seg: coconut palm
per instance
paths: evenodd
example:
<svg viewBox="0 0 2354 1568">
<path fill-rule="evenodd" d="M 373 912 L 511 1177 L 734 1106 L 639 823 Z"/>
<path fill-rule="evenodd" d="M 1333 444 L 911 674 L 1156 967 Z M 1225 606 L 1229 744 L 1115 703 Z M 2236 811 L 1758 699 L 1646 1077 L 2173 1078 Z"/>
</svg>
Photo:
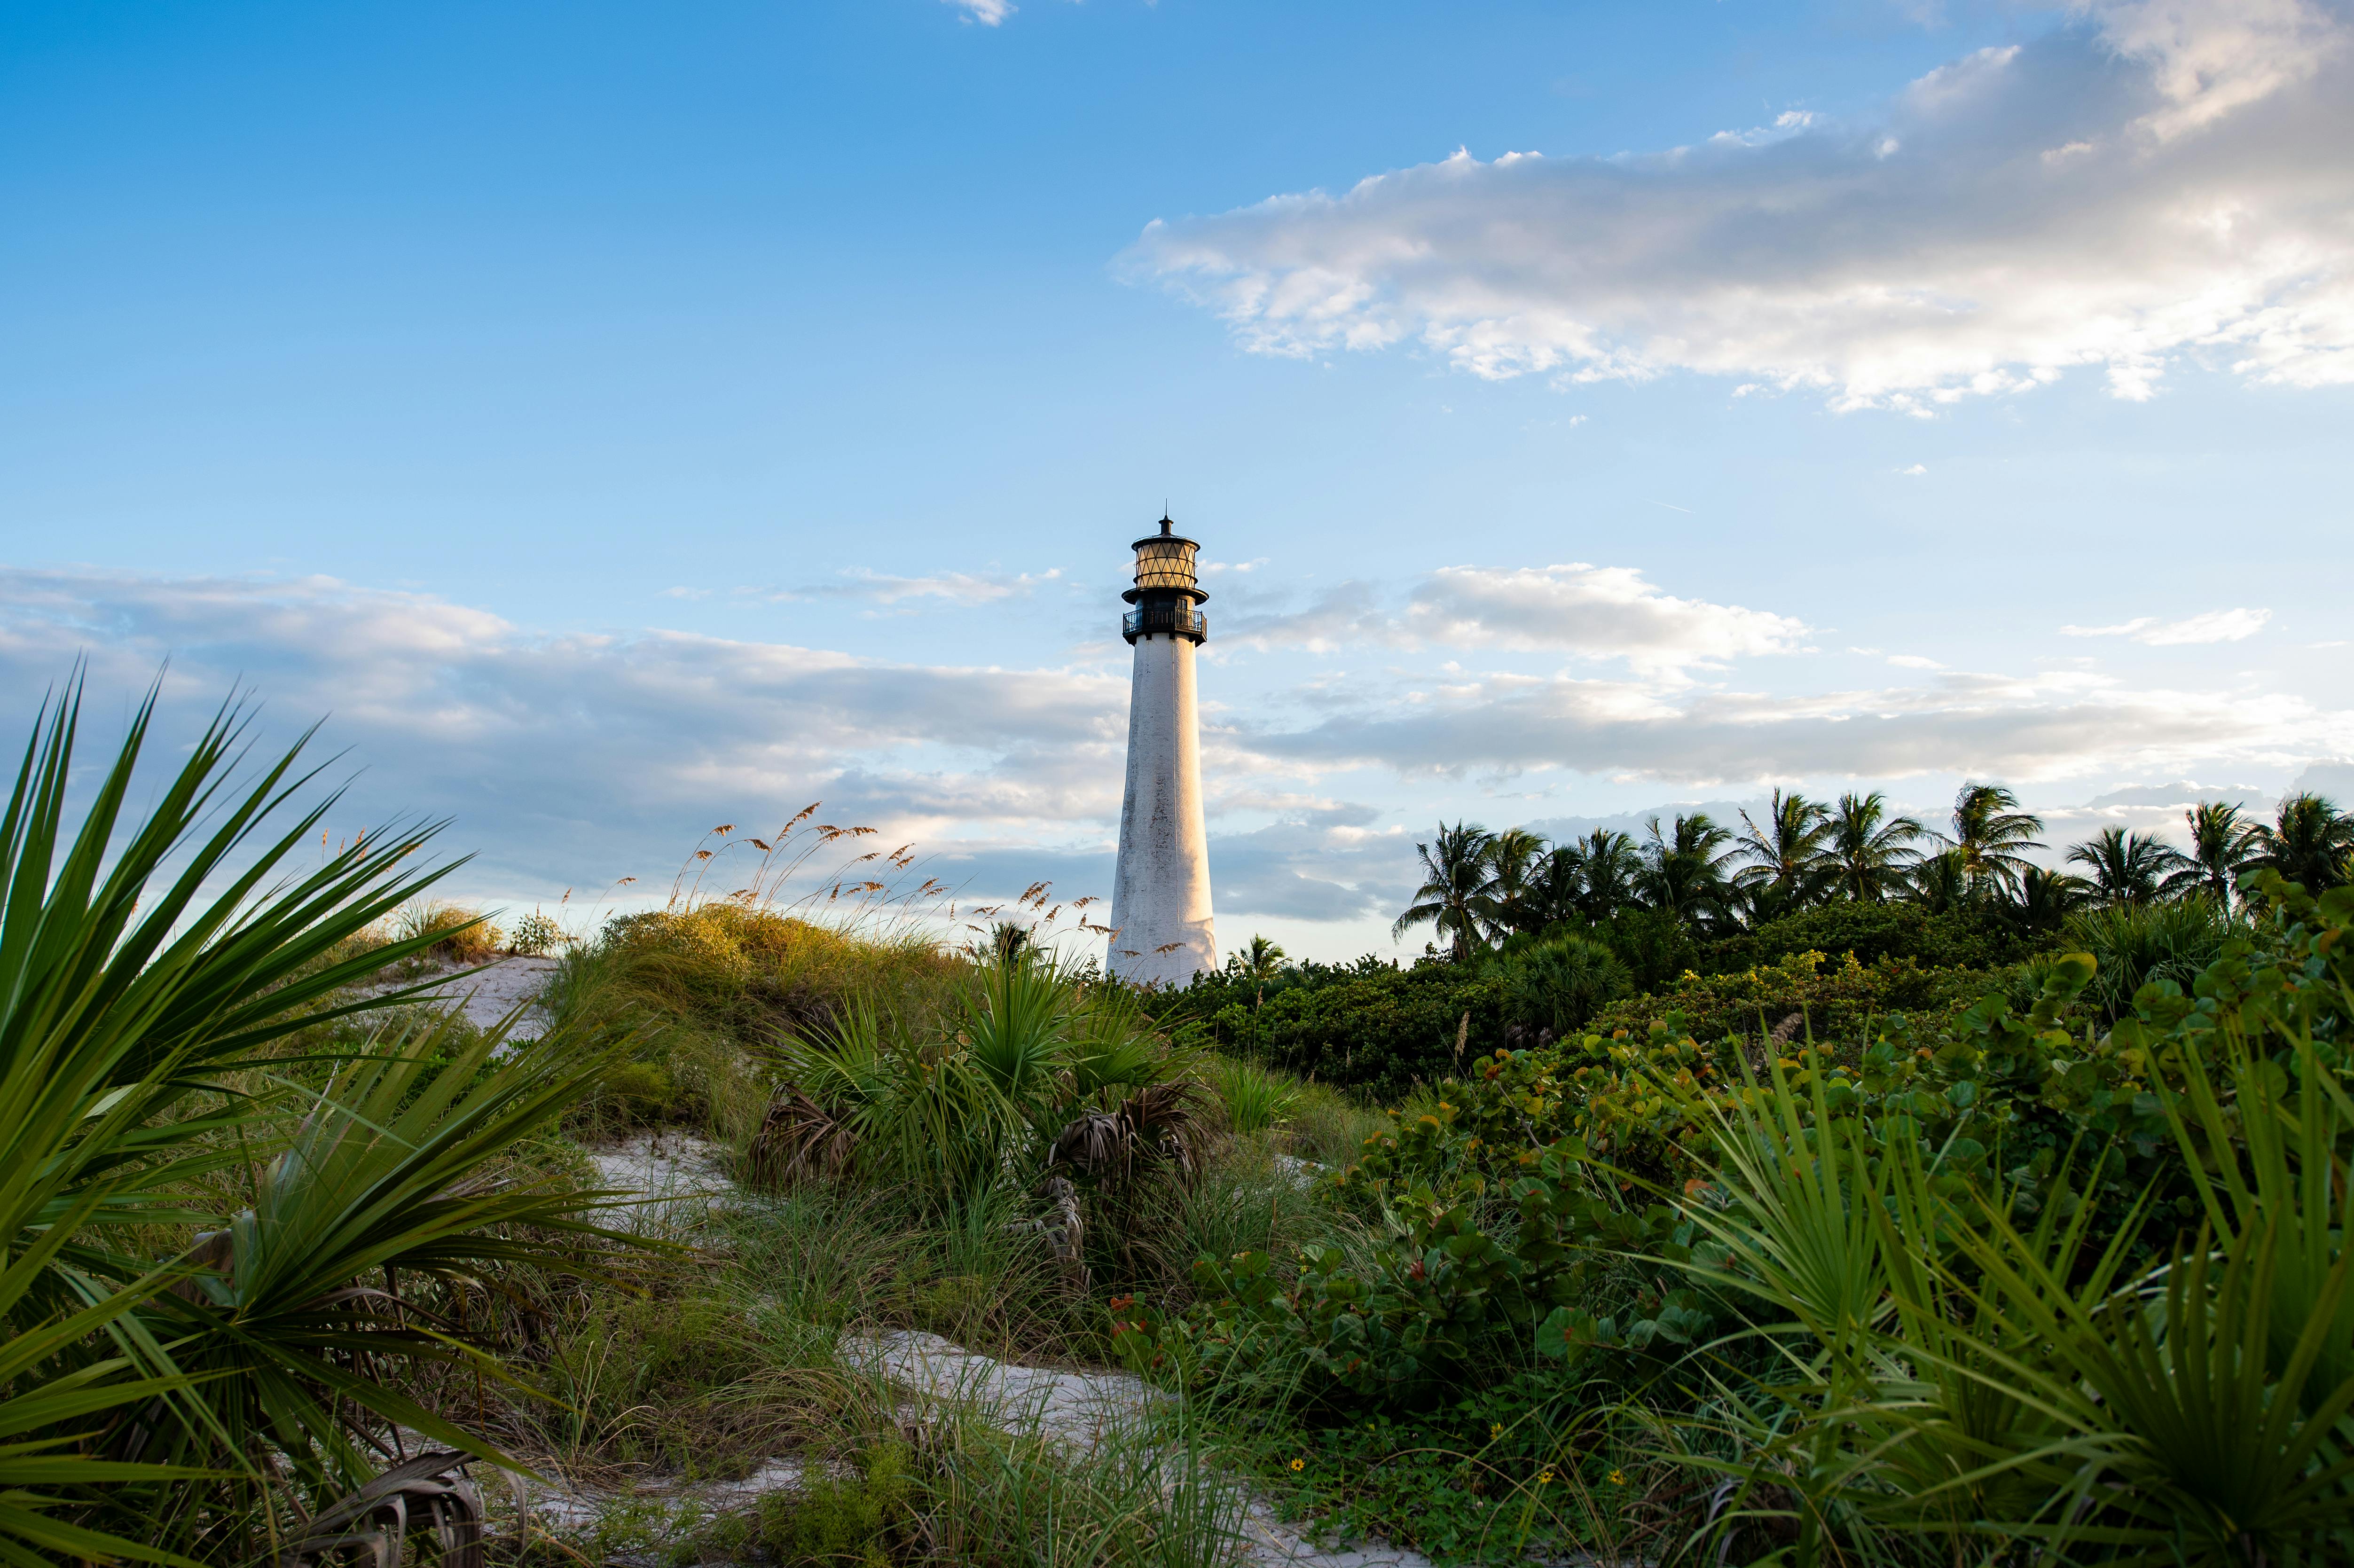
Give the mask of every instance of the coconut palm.
<svg viewBox="0 0 2354 1568">
<path fill-rule="evenodd" d="M 1262 1003 L 1267 984 L 1281 973 L 1287 955 L 1282 948 L 1262 935 L 1255 934 L 1246 948 L 1230 955 L 1229 965 L 1233 970 L 1254 984 L 1254 1011 Z"/>
<path fill-rule="evenodd" d="M 1552 846 L 1538 863 L 1533 878 L 1534 902 L 1540 916 L 1540 927 L 1576 918 L 1585 889 L 1584 856 L 1576 843 Z"/>
<path fill-rule="evenodd" d="M 1466 961 L 1482 947 L 1482 930 L 1494 919 L 1493 879 L 1489 850 L 1494 836 L 1483 828 L 1459 821 L 1451 828 L 1441 822 L 1432 842 L 1416 845 L 1424 877 L 1408 908 L 1394 922 L 1393 936 L 1397 938 L 1417 924 L 1431 923 L 1458 961 Z"/>
<path fill-rule="evenodd" d="M 2274 825 L 2258 824 L 2253 831 L 2257 863 L 2278 872 L 2286 880 L 2300 884 L 2316 895 L 2348 882 L 2354 866 L 2354 817 L 2339 812 L 2331 800 L 2308 791 L 2285 798 L 2278 805 Z"/>
<path fill-rule="evenodd" d="M 2020 874 L 2017 893 L 2011 906 L 2013 916 L 2033 932 L 2055 932 L 2071 914 L 2094 899 L 2094 886 L 2083 878 L 2062 872 L 2031 865 Z"/>
<path fill-rule="evenodd" d="M 1546 846 L 1543 839 L 1517 826 L 1495 834 L 1489 843 L 1490 935 L 1498 939 L 1520 932 L 1540 930 L 1547 922 L 1541 883 Z"/>
<path fill-rule="evenodd" d="M 1662 834 L 1659 818 L 1649 821 L 1649 842 L 1643 847 L 1639 884 L 1647 904 L 1690 924 L 1705 918 L 1724 907 L 1728 887 L 1726 867 L 1731 856 L 1725 852 L 1734 836 L 1702 812 L 1676 816 L 1671 832 Z"/>
<path fill-rule="evenodd" d="M 1864 795 L 1843 793 L 1829 818 L 1827 849 L 1832 885 L 1841 897 L 1859 902 L 1882 902 L 1904 887 L 1908 869 L 1920 862 L 1920 853 L 1912 846 L 1929 835 L 1919 821 L 1908 816 L 1889 817 L 1884 795 L 1876 789 Z"/>
<path fill-rule="evenodd" d="M 1907 880 L 1911 899 L 1934 914 L 1943 914 L 1961 906 L 1973 897 L 1963 851 L 1950 847 L 1921 859 L 1911 869 Z"/>
<path fill-rule="evenodd" d="M 2229 910 L 2232 906 L 2239 874 L 2254 863 L 2258 853 L 2254 825 L 2244 821 L 2238 804 L 2218 801 L 2198 802 L 2184 813 L 2191 845 L 2182 863 L 2168 875 L 2161 891 L 2169 897 L 2200 892 L 2212 898 L 2220 908 Z"/>
<path fill-rule="evenodd" d="M 1766 916 L 1794 911 L 1816 901 L 1830 885 L 1829 848 L 1832 828 L 1827 808 L 1794 791 L 1787 794 L 1776 789 L 1763 825 L 1744 810 L 1740 814 L 1746 832 L 1735 838 L 1730 860 L 1743 863 L 1733 881 L 1756 899 L 1755 915 Z"/>
<path fill-rule="evenodd" d="M 2037 837 L 2044 827 L 2041 818 L 2020 810 L 2016 797 L 2007 789 L 1990 784 L 1965 783 L 1957 793 L 1952 817 L 1952 833 L 1943 841 L 1958 852 L 1966 884 L 1975 895 L 2015 887 L 2021 874 L 2031 863 L 2023 852 L 2045 847 Z"/>
<path fill-rule="evenodd" d="M 2133 832 L 2111 825 L 2090 841 L 2072 847 L 2066 857 L 2069 863 L 2087 866 L 2096 898 L 2105 904 L 2138 906 L 2158 901 L 2168 878 L 2191 865 L 2187 856 L 2154 835 Z"/>
<path fill-rule="evenodd" d="M 1577 908 L 1588 920 L 1597 924 L 1607 921 L 1628 906 L 1638 902 L 1643 859 L 1634 840 L 1627 833 L 1596 828 L 1574 846 L 1581 884 Z"/>
</svg>

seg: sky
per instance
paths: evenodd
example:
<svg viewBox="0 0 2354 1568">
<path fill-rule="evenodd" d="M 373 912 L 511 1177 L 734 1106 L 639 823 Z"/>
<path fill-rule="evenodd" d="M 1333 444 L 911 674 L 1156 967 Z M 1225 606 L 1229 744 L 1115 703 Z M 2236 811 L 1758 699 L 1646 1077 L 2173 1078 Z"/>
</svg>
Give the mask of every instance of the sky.
<svg viewBox="0 0 2354 1568">
<path fill-rule="evenodd" d="M 768 832 L 815 800 L 821 821 L 868 825 L 972 903 L 1050 880 L 1055 901 L 1108 893 L 1120 799 L 1129 652 L 1117 634 L 1129 544 L 1168 508 L 1209 562 L 1203 744 L 1220 942 L 1267 933 L 1298 957 L 1391 953 L 1418 842 L 1443 818 L 1559 833 L 1695 803 L 1873 788 L 1934 819 L 1964 779 L 2000 780 L 2050 817 L 2054 848 L 2109 823 L 2167 832 L 2190 799 L 2353 788 L 2354 7 L 2316 0 L 1375 5 L 876 0 L 857 4 L 270 5 L 216 1 L 122 8 L 25 3 L 0 12 L 0 714 L 19 733 L 80 660 L 94 745 L 163 672 L 163 738 L 178 745 L 233 691 L 251 694 L 264 745 L 323 719 L 340 833 L 408 812 L 449 818 L 456 894 L 512 908 L 605 909 L 661 889 L 715 824 Z"/>
</svg>

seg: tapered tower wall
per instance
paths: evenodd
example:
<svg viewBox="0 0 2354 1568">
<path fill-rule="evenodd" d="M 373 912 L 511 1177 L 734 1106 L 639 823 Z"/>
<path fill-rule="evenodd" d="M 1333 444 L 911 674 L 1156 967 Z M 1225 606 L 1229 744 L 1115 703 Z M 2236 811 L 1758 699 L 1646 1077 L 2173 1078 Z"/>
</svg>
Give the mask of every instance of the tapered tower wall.
<svg viewBox="0 0 2354 1568">
<path fill-rule="evenodd" d="M 1182 635 L 1161 633 L 1139 637 L 1134 647 L 1127 777 L 1112 910 L 1111 971 L 1122 979 L 1182 987 L 1195 972 L 1216 968 L 1217 961 L 1200 772 L 1194 642 Z"/>
</svg>

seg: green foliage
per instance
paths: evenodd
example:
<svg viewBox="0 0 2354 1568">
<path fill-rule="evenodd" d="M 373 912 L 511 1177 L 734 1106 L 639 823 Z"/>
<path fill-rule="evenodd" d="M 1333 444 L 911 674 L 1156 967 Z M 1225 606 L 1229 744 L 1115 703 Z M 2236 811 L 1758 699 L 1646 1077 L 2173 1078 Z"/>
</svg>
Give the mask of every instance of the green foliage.
<svg viewBox="0 0 2354 1568">
<path fill-rule="evenodd" d="M 2244 926 L 2203 895 L 2166 903 L 2120 904 L 2082 911 L 2070 917 L 2062 931 L 2065 948 L 2091 955 L 2098 969 L 2087 998 L 2105 1021 L 2126 1014 L 2144 984 L 2163 980 L 2187 991 Z"/>
<path fill-rule="evenodd" d="M 553 917 L 537 911 L 516 919 L 507 938 L 510 951 L 522 956 L 544 956 L 558 949 L 567 939 L 561 927 Z"/>
<path fill-rule="evenodd" d="M 1479 1445 L 1436 1436 L 1458 1502 L 1348 1483 L 1317 1456 L 1362 1453 L 1395 1419 L 1442 1434 L 1518 1397 L 1543 1431 L 1617 1397 L 1643 1411 L 1610 1441 L 1640 1446 L 1715 1499 L 1683 1541 L 1712 1560 L 1994 1561 L 2024 1542 L 2065 1563 L 2329 1563 L 2354 1550 L 2354 1264 L 2345 1242 L 2354 1232 L 2354 1101 L 2342 1080 L 2354 1034 L 2354 892 L 2317 898 L 2267 873 L 2254 883 L 2255 921 L 2229 930 L 2192 984 L 2149 977 L 2105 1031 L 2087 955 L 2046 963 L 2031 1007 L 1992 990 L 1957 1014 L 1829 1044 L 1710 1044 L 1663 1020 L 1639 1041 L 1590 1033 L 1562 1047 L 1495 1053 L 1372 1139 L 1327 1197 L 1371 1224 L 1371 1242 L 1203 1260 L 1200 1305 L 1182 1313 L 1116 1300 L 1113 1340 L 1134 1366 L 1250 1410 L 1300 1441 L 1300 1480 L 1458 1544 L 1479 1516 Z M 1593 1502 L 1593 1477 L 1564 1462 L 1555 1477 Z"/>
<path fill-rule="evenodd" d="M 1887 1025 L 1895 1015 L 1940 1016 L 1957 1012 L 1990 986 L 1989 976 L 1982 970 L 1925 969 L 1912 959 L 1884 959 L 1867 966 L 1850 955 L 1829 962 L 1820 951 L 1807 950 L 1738 972 L 1704 975 L 1688 972 L 1670 987 L 1606 1008 L 1589 1022 L 1589 1030 L 1607 1035 L 1623 1031 L 1639 1038 L 1655 1022 L 1676 1017 L 1678 1027 L 1711 1042 L 1733 1036 L 1791 1038 L 1809 1033 L 1818 1038 L 1856 1038 Z"/>
<path fill-rule="evenodd" d="M 1994 969 L 2027 959 L 2041 944 L 1986 906 L 1967 906 L 1938 915 L 1917 904 L 1840 902 L 1775 918 L 1740 934 L 1705 943 L 1689 966 L 1703 975 L 1736 972 L 1811 950 L 1838 959 L 1852 953 L 1866 967 L 1886 959 L 1910 960 L 1923 968 Z"/>
<path fill-rule="evenodd" d="M 1400 1098 L 1416 1081 L 1434 1082 L 1457 1069 L 1458 1038 L 1469 1052 L 1500 1037 L 1508 1020 L 1503 984 L 1466 965 L 1428 960 L 1404 969 L 1382 963 L 1347 969 L 1307 969 L 1292 985 L 1268 991 L 1264 1005 L 1253 1011 L 1249 988 L 1223 976 L 1200 975 L 1178 1002 L 1199 1020 L 1197 1033 L 1224 1052 L 1252 1056 L 1320 1082 L 1347 1086 L 1383 1098 Z"/>
<path fill-rule="evenodd" d="M 755 1535 L 760 1548 L 778 1563 L 798 1568 L 806 1565 L 857 1564 L 862 1568 L 883 1568 L 892 1561 L 893 1548 L 912 1526 L 907 1449 L 888 1443 L 871 1449 L 848 1477 L 811 1468 L 799 1492 L 772 1492 L 761 1498 Z"/>
<path fill-rule="evenodd" d="M 1505 1000 L 1512 1019 L 1532 1032 L 1543 1030 L 1559 1038 L 1580 1027 L 1605 1006 L 1628 993 L 1634 984 L 1627 967 L 1608 947 L 1585 936 L 1564 935 L 1509 955 L 1498 966 L 1505 989 Z"/>
<path fill-rule="evenodd" d="M 403 870 L 429 832 L 372 834 L 308 873 L 285 870 L 332 800 L 287 823 L 267 824 L 310 778 L 294 772 L 300 746 L 240 787 L 227 778 L 243 730 L 237 710 L 223 709 L 137 823 L 121 818 L 153 713 L 150 698 L 70 835 L 64 811 L 78 713 L 72 693 L 36 730 L 0 832 L 0 1309 L 10 1322 L 0 1407 L 0 1558 L 42 1550 L 164 1560 L 196 1542 L 234 1554 L 289 1504 L 316 1512 L 376 1473 L 376 1451 L 395 1422 L 466 1452 L 496 1452 L 414 1398 L 419 1370 L 458 1364 L 499 1378 L 497 1358 L 436 1327 L 427 1302 L 444 1283 L 511 1264 L 576 1259 L 585 1242 L 615 1240 L 593 1223 L 597 1197 L 520 1176 L 514 1155 L 588 1093 L 606 1058 L 560 1034 L 517 1049 L 454 1018 L 368 1040 L 349 1033 L 359 1014 L 411 1000 L 398 990 L 355 1002 L 347 991 L 445 942 L 464 922 L 427 921 L 389 943 L 365 935 L 441 874 Z M 101 1542 L 96 1525 L 136 1530 L 140 1546 Z"/>
<path fill-rule="evenodd" d="M 1300 1097 L 1297 1081 L 1251 1063 L 1214 1058 L 1209 1069 L 1210 1080 L 1223 1107 L 1227 1129 L 1241 1136 L 1269 1131 L 1288 1123 Z"/>
</svg>

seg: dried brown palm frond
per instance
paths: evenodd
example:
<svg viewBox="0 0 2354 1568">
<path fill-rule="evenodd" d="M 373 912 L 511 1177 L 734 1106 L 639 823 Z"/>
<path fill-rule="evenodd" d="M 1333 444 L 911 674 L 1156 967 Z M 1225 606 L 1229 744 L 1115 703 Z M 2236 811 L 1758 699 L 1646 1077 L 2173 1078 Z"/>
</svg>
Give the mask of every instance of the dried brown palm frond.
<svg viewBox="0 0 2354 1568">
<path fill-rule="evenodd" d="M 748 1175 L 755 1186 L 781 1191 L 813 1180 L 833 1181 L 848 1169 L 856 1148 L 856 1135 L 845 1122 L 814 1102 L 795 1086 L 788 1086 L 775 1096 L 747 1152 Z"/>
<path fill-rule="evenodd" d="M 434 1450 L 391 1467 L 313 1518 L 298 1540 L 277 1557 L 278 1568 L 306 1568 L 337 1563 L 366 1563 L 387 1568 L 403 1561 L 411 1528 L 431 1532 L 442 1568 L 483 1568 L 483 1510 L 477 1492 L 462 1470 L 470 1457 L 456 1452 Z"/>
<path fill-rule="evenodd" d="M 1066 1166 L 1105 1189 L 1124 1192 L 1148 1172 L 1172 1172 L 1180 1181 L 1191 1181 L 1198 1168 L 1196 1150 L 1211 1108 L 1211 1098 L 1201 1085 L 1187 1078 L 1142 1085 L 1127 1093 L 1113 1108 L 1086 1111 L 1066 1123 L 1053 1141 L 1049 1166 Z"/>
</svg>

